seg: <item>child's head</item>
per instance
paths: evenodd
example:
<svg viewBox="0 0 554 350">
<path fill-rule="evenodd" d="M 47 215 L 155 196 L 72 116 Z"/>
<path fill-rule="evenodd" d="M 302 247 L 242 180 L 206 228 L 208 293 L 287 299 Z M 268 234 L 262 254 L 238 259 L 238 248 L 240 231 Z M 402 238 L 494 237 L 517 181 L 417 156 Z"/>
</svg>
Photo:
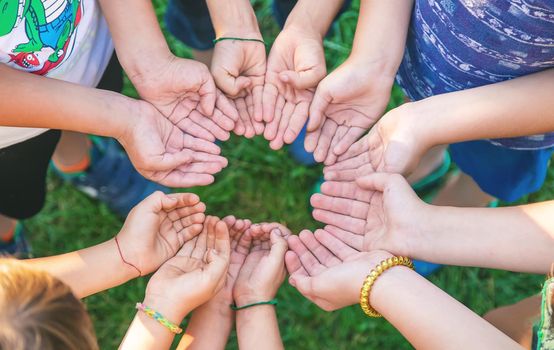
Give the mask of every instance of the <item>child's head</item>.
<svg viewBox="0 0 554 350">
<path fill-rule="evenodd" d="M 89 350 L 98 348 L 92 325 L 84 306 L 73 294 L 69 286 L 45 272 L 28 267 L 25 263 L 12 259 L 0 258 L 0 350 L 7 349 L 13 350 L 36 349 L 46 350 L 55 349 L 84 349 Z"/>
</svg>

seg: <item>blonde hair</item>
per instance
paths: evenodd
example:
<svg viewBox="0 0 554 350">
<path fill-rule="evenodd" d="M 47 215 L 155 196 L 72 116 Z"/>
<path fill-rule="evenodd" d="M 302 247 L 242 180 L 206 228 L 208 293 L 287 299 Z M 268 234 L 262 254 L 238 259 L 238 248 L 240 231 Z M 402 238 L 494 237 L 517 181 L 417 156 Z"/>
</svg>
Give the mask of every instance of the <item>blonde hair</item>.
<svg viewBox="0 0 554 350">
<path fill-rule="evenodd" d="M 45 272 L 30 267 L 23 262 L 12 259 L 0 258 L 0 350 L 97 350 L 98 346 L 91 321 L 82 302 L 74 296 L 69 286 Z"/>
</svg>

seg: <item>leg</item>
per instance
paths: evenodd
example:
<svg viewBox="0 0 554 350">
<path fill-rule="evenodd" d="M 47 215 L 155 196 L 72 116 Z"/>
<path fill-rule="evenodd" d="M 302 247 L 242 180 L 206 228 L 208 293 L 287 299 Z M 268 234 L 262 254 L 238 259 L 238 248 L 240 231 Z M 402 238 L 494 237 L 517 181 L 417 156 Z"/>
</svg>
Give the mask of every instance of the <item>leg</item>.
<svg viewBox="0 0 554 350">
<path fill-rule="evenodd" d="M 522 346 L 527 349 L 531 348 L 533 332 L 533 324 L 540 319 L 541 297 L 539 294 L 522 300 L 512 305 L 497 308 L 488 312 L 484 317 L 486 320 Z"/>
<path fill-rule="evenodd" d="M 211 65 L 211 61 L 213 54 L 213 39 L 215 39 L 215 35 L 206 2 L 202 0 L 170 0 L 164 18 L 167 27 L 170 33 L 192 49 L 193 58 L 209 66 Z"/>
<path fill-rule="evenodd" d="M 446 146 L 436 146 L 429 150 L 422 158 L 418 167 L 406 178 L 411 184 L 416 183 L 439 167 L 442 163 L 444 159 L 444 155 L 446 150 Z"/>
</svg>

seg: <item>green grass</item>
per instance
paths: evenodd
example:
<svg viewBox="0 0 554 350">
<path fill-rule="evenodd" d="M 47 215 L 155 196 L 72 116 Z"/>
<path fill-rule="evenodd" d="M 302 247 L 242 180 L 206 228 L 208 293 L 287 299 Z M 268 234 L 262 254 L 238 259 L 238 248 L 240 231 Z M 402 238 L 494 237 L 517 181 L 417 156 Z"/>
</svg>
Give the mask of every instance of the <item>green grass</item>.
<svg viewBox="0 0 554 350">
<path fill-rule="evenodd" d="M 270 220 L 285 223 L 296 232 L 304 228 L 312 229 L 319 226 L 310 216 L 308 198 L 313 183 L 321 174 L 321 167 L 309 168 L 297 165 L 285 151 L 272 152 L 269 148 L 267 142 L 259 138 L 248 140 L 234 137 L 222 146 L 224 155 L 229 159 L 229 167 L 217 176 L 217 182 L 209 187 L 192 189 L 206 202 L 209 213 L 220 216 L 232 214 L 258 221 Z M 412 348 L 397 331 L 384 320 L 367 319 L 356 306 L 331 313 L 323 312 L 302 297 L 292 288 L 285 283 L 277 296 L 281 301 L 278 310 L 280 326 L 285 346 L 292 349 L 407 349 Z M 71 187 L 62 183 L 50 175 L 48 181 L 49 196 L 44 211 L 27 223 L 35 253 L 39 256 L 56 254 L 86 247 L 111 238 L 118 232 L 122 222 L 103 205 L 91 200 Z M 431 277 L 431 281 L 480 314 L 496 306 L 507 304 L 539 291 L 542 276 L 529 275 L 474 268 L 445 267 Z M 140 278 L 124 285 L 87 298 L 85 302 L 94 321 L 101 349 L 116 348 L 134 314 L 134 304 L 142 299 L 148 278 Z M 334 68 L 347 57 L 352 41 L 357 15 L 357 1 L 352 9 L 343 14 L 332 35 L 325 43 L 329 69 Z M 257 0 L 255 6 L 265 38 L 271 43 L 279 30 L 269 13 L 267 0 Z M 554 193 L 554 171 L 550 170 L 544 189 L 521 202 L 533 202 L 552 198 Z M 171 47 L 178 56 L 189 57 L 190 51 L 173 38 L 167 37 Z M 391 107 L 403 100 L 400 90 L 394 89 Z M 163 14 L 166 1 L 154 0 L 158 15 Z M 237 349 L 236 340 L 233 334 L 228 349 Z M 133 96 L 132 88 L 127 84 L 125 92 Z"/>
</svg>

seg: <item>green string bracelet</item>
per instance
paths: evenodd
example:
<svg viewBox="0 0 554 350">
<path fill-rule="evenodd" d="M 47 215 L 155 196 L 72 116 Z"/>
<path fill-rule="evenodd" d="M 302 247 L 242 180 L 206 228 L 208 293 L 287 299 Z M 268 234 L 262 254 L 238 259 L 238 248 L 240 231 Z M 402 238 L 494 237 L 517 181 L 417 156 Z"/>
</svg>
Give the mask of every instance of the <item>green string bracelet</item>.
<svg viewBox="0 0 554 350">
<path fill-rule="evenodd" d="M 251 42 L 258 42 L 263 44 L 266 45 L 265 41 L 263 39 L 247 38 L 229 37 L 221 37 L 213 40 L 214 45 L 221 41 L 229 40 L 233 40 Z"/>
<path fill-rule="evenodd" d="M 254 306 L 263 305 L 276 305 L 278 304 L 278 300 L 276 299 L 271 299 L 273 300 L 258 302 L 238 307 L 234 303 L 230 305 L 230 308 L 235 311 L 244 309 L 249 308 Z"/>
</svg>

